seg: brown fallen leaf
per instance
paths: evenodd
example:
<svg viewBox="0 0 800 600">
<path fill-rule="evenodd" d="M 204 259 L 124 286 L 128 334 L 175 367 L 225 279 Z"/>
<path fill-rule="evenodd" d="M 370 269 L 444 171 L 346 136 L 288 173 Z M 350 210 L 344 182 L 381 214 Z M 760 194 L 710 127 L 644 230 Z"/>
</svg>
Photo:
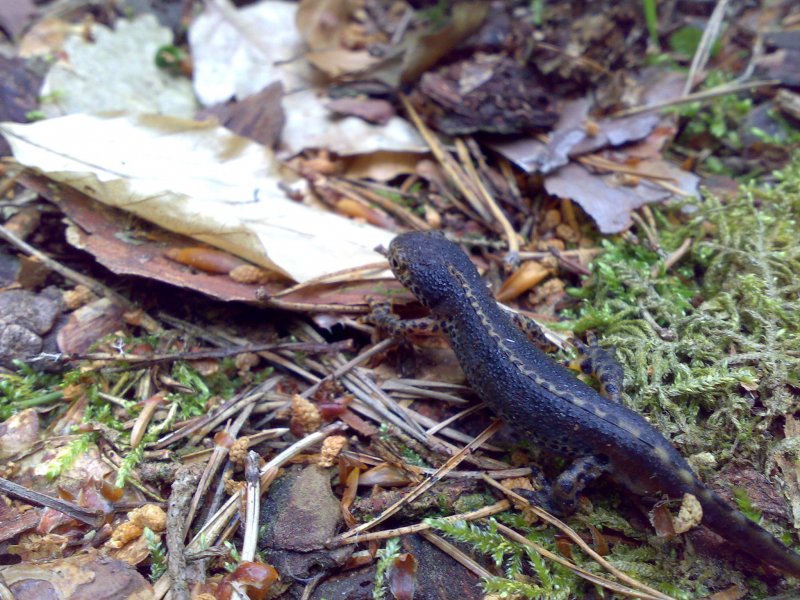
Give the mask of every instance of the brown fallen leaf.
<svg viewBox="0 0 800 600">
<path fill-rule="evenodd" d="M 259 92 L 238 101 L 218 104 L 199 111 L 196 116 L 199 121 L 214 116 L 222 126 L 239 135 L 256 141 L 270 148 L 274 148 L 278 141 L 285 122 L 285 115 L 281 103 L 284 93 L 282 82 L 274 82 L 267 86 Z"/>
<path fill-rule="evenodd" d="M 669 510 L 668 506 L 665 504 L 657 504 L 651 512 L 651 519 L 657 535 L 659 537 L 670 539 L 674 538 L 676 534 L 674 527 L 672 515 Z"/>
<path fill-rule="evenodd" d="M 381 60 L 373 56 L 365 49 L 346 48 L 343 43 L 346 39 L 347 28 L 351 27 L 350 16 L 352 8 L 350 0 L 301 0 L 296 15 L 296 26 L 311 51 L 304 56 L 310 63 L 331 77 L 336 77 L 348 73 L 362 72 Z"/>
<path fill-rule="evenodd" d="M 207 273 L 216 274 L 226 274 L 236 268 L 245 264 L 245 261 L 230 254 L 213 248 L 197 246 L 192 247 L 174 248 L 167 249 L 164 254 L 166 257 L 179 263 Z"/>
<path fill-rule="evenodd" d="M 393 596 L 397 600 L 413 600 L 416 589 L 416 575 L 418 566 L 418 562 L 415 556 L 409 553 L 402 553 L 392 562 L 387 572 L 387 577 L 389 588 Z"/>
<path fill-rule="evenodd" d="M 509 278 L 505 280 L 496 295 L 498 301 L 505 302 L 515 299 L 541 282 L 550 274 L 550 270 L 538 262 L 534 261 L 527 261 L 520 266 Z"/>
<path fill-rule="evenodd" d="M 338 114 L 349 116 L 355 116 L 363 119 L 368 122 L 378 124 L 385 124 L 397 113 L 391 103 L 385 100 L 379 99 L 364 99 L 358 98 L 344 97 L 332 100 L 326 104 L 328 109 Z"/>
<path fill-rule="evenodd" d="M 71 244 L 94 255 L 99 262 L 116 274 L 129 274 L 142 276 L 198 291 L 219 299 L 254 301 L 259 284 L 243 284 L 226 277 L 199 272 L 194 272 L 166 258 L 163 253 L 169 248 L 197 245 L 195 240 L 143 225 L 142 237 L 131 239 L 130 217 L 118 210 L 101 204 L 72 188 L 53 185 L 51 181 L 42 176 L 24 175 L 20 182 L 56 203 L 76 225 L 68 228 L 67 237 Z M 267 283 L 266 288 L 273 293 L 283 288 L 281 284 Z"/>
<path fill-rule="evenodd" d="M 614 174 L 596 174 L 582 165 L 570 163 L 546 178 L 545 187 L 549 194 L 574 200 L 594 219 L 600 232 L 608 234 L 622 232 L 631 225 L 630 212 L 644 205 L 664 201 L 674 197 L 672 192 L 643 178 L 636 186 L 627 185 L 630 181 L 622 181 Z M 696 195 L 700 178 L 662 160 L 656 161 L 643 161 L 639 166 L 644 171 L 670 175 L 672 186 L 679 188 L 687 195 Z"/>
<path fill-rule="evenodd" d="M 96 550 L 68 557 L 36 564 L 26 563 L 0 567 L 0 576 L 16 600 L 77 600 L 85 598 L 96 600 L 150 600 L 153 596 L 153 590 L 150 584 L 132 567 L 124 562 L 100 555 Z"/>
<path fill-rule="evenodd" d="M 39 522 L 41 510 L 37 509 L 27 509 L 28 507 L 19 507 L 16 505 L 9 505 L 4 502 L 0 502 L 0 542 L 5 543 L 15 538 L 26 531 L 33 530 Z"/>
<path fill-rule="evenodd" d="M 70 314 L 66 324 L 59 329 L 57 336 L 58 345 L 60 350 L 68 354 L 81 354 L 103 337 L 124 327 L 123 313 L 124 309 L 116 305 L 109 298 L 100 298 L 78 309 Z"/>
<path fill-rule="evenodd" d="M 623 118 L 591 118 L 592 101 L 587 97 L 565 102 L 558 120 L 546 143 L 534 137 L 525 137 L 490 144 L 494 149 L 527 172 L 549 173 L 565 165 L 573 158 L 607 147 L 617 147 L 627 143 L 645 139 L 658 127 L 669 129 L 669 123 L 675 118 L 655 112 L 647 112 Z M 642 104 L 665 101 L 679 96 L 686 77 L 678 73 L 659 73 L 647 72 L 635 83 L 644 88 Z"/>
</svg>

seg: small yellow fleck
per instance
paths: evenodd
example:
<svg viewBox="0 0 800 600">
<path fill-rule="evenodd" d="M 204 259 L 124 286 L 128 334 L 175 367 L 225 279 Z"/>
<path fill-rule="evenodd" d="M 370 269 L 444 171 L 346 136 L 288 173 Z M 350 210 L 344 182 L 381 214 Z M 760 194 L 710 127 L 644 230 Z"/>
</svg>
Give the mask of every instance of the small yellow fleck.
<svg viewBox="0 0 800 600">
<path fill-rule="evenodd" d="M 678 473 L 681 480 L 685 483 L 689 484 L 694 483 L 695 479 L 694 474 L 690 470 L 686 469 L 680 469 Z"/>
<path fill-rule="evenodd" d="M 642 432 L 640 428 L 635 425 L 628 423 L 624 423 L 624 427 L 630 434 L 636 438 L 641 438 Z"/>
<path fill-rule="evenodd" d="M 574 396 L 570 399 L 572 403 L 578 406 L 585 406 L 586 402 L 586 401 L 576 396 Z"/>
<path fill-rule="evenodd" d="M 597 417 L 602 418 L 604 418 L 608 415 L 607 411 L 606 411 L 601 408 L 597 407 L 594 408 L 594 413 Z"/>
<path fill-rule="evenodd" d="M 669 454 L 665 448 L 658 446 L 654 448 L 655 455 L 663 462 L 669 462 L 670 458 Z"/>
</svg>

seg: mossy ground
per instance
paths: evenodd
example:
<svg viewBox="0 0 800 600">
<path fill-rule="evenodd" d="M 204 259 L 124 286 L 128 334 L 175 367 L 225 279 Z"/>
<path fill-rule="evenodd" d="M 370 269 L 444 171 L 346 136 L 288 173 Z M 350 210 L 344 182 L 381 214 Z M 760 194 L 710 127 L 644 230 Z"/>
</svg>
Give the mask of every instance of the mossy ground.
<svg viewBox="0 0 800 600">
<path fill-rule="evenodd" d="M 666 209 L 656 216 L 660 248 L 648 248 L 644 243 L 621 238 L 604 239 L 605 252 L 592 264 L 592 274 L 575 294 L 581 301 L 567 324 L 578 334 L 593 330 L 604 346 L 615 346 L 626 375 L 624 403 L 643 414 L 689 458 L 707 466 L 703 474 L 707 479 L 735 457 L 779 481 L 782 473 L 770 469 L 778 452 L 796 462 L 800 445 L 783 438 L 781 424 L 800 398 L 800 163 L 796 162 L 775 176 L 773 184 L 743 185 L 738 197 L 723 201 L 709 194 L 690 212 Z M 748 580 L 726 563 L 688 552 L 683 541 L 648 540 L 614 509 L 613 498 L 606 492 L 593 495 L 596 505 L 591 513 L 575 517 L 570 523 L 579 530 L 585 530 L 584 521 L 643 541 L 639 546 L 616 544 L 607 558 L 620 569 L 678 598 L 699 597 L 732 582 L 746 585 L 751 598 L 766 595 L 768 586 L 754 578 Z M 443 531 L 492 557 L 508 576 L 486 582 L 487 591 L 526 598 L 573 597 L 586 590 L 586 584 L 556 565 L 544 564 L 507 539 L 502 544 L 492 527 L 442 525 Z M 666 256 L 688 238 L 694 239 L 690 251 L 670 270 L 664 268 Z M 786 523 L 762 523 L 791 545 L 798 546 L 798 533 L 780 529 Z M 735 497 L 753 519 L 760 516 L 741 488 Z M 553 544 L 538 532 L 536 542 L 553 549 Z"/>
</svg>

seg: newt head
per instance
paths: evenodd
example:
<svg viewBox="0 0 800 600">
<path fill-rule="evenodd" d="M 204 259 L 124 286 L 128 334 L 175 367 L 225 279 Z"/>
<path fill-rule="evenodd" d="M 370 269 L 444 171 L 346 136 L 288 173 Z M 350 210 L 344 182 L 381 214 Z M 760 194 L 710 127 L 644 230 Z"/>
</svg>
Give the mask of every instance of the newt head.
<svg viewBox="0 0 800 600">
<path fill-rule="evenodd" d="M 453 302 L 465 295 L 465 282 L 473 293 L 488 293 L 474 265 L 458 245 L 448 240 L 440 232 L 411 232 L 395 236 L 389 247 L 387 255 L 392 271 L 401 284 L 414 294 L 423 305 L 435 312 L 448 312 Z"/>
</svg>

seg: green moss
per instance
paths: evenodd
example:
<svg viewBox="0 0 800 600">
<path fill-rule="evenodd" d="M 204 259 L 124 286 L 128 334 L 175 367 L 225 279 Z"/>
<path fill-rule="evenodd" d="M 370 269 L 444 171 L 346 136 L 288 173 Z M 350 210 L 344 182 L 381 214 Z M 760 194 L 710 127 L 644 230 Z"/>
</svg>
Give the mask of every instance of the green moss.
<svg viewBox="0 0 800 600">
<path fill-rule="evenodd" d="M 504 577 L 494 577 L 484 580 L 483 585 L 486 592 L 498 594 L 502 597 L 521 597 L 533 599 L 564 599 L 574 597 L 577 590 L 582 589 L 579 580 L 567 569 L 544 559 L 534 550 L 528 546 L 518 544 L 509 540 L 498 531 L 494 519 L 489 519 L 484 526 L 462 521 L 452 522 L 429 519 L 425 522 L 457 541 L 471 545 L 476 551 L 492 560 L 504 573 Z M 503 513 L 500 518 L 520 530 L 532 540 L 551 551 L 555 552 L 552 531 L 531 528 L 519 515 Z"/>
<path fill-rule="evenodd" d="M 400 538 L 390 538 L 386 543 L 384 549 L 380 552 L 380 557 L 377 563 L 373 589 L 373 600 L 383 600 L 386 596 L 386 574 L 388 569 L 394 562 L 399 557 L 401 548 L 400 542 Z"/>
<path fill-rule="evenodd" d="M 60 400 L 63 396 L 60 390 L 58 375 L 38 372 L 21 362 L 17 361 L 17 373 L 0 372 L 0 421 L 4 420 L 16 413 L 27 408 L 38 406 Z"/>
<path fill-rule="evenodd" d="M 742 147 L 740 132 L 741 124 L 752 110 L 752 98 L 737 94 L 725 94 L 704 102 L 694 102 L 676 106 L 673 111 L 685 120 L 677 143 L 696 144 L 699 138 L 716 145 L 709 156 L 717 156 L 721 152 L 739 151 Z M 703 90 L 711 90 L 729 83 L 732 78 L 729 74 L 719 71 L 710 71 L 702 86 Z M 713 168 L 713 164 L 706 162 L 704 166 Z"/>
<path fill-rule="evenodd" d="M 761 511 L 755 506 L 747 493 L 747 490 L 741 487 L 735 487 L 733 490 L 734 499 L 738 508 L 747 518 L 756 523 L 760 524 L 762 515 Z"/>
<path fill-rule="evenodd" d="M 782 174 L 780 183 L 771 188 L 747 187 L 735 201 L 725 204 L 709 196 L 687 226 L 677 227 L 662 220 L 661 240 L 667 250 L 678 246 L 681 240 L 690 236 L 696 240 L 690 254 L 682 262 L 680 268 L 664 274 L 658 254 L 620 239 L 605 241 L 606 252 L 594 263 L 592 279 L 577 295 L 587 300 L 570 324 L 577 334 L 592 328 L 600 333 L 603 345 L 618 347 L 617 354 L 626 371 L 627 404 L 646 415 L 688 455 L 711 450 L 719 461 L 729 458 L 736 443 L 736 455 L 762 462 L 766 459 L 765 434 L 774 419 L 788 411 L 800 369 L 800 302 L 797 295 L 800 288 L 800 198 L 796 165 Z"/>
<path fill-rule="evenodd" d="M 133 471 L 144 459 L 144 453 L 145 443 L 140 443 L 137 447 L 131 448 L 121 461 L 114 486 L 118 488 L 123 488 L 130 477 Z M 144 442 L 152 441 L 145 437 Z"/>
<path fill-rule="evenodd" d="M 150 554 L 150 582 L 156 582 L 167 569 L 167 560 L 166 551 L 159 535 L 154 532 L 149 528 L 145 527 L 143 532 L 146 545 Z"/>
<path fill-rule="evenodd" d="M 478 510 L 494 502 L 494 500 L 490 493 L 473 493 L 460 495 L 453 504 L 453 510 L 457 513 L 464 513 Z"/>
<path fill-rule="evenodd" d="M 675 225 L 661 217 L 659 236 L 667 253 L 689 236 L 695 240 L 690 253 L 674 268 L 664 273 L 662 255 L 619 238 L 604 241 L 605 253 L 595 261 L 589 282 L 574 294 L 587 301 L 572 315 L 571 325 L 577 334 L 593 328 L 604 346 L 614 346 L 626 373 L 625 404 L 643 414 L 687 456 L 707 452 L 721 465 L 734 456 L 764 467 L 776 453 L 788 450 L 784 442 L 769 443 L 773 423 L 792 409 L 800 376 L 800 161 L 776 175 L 772 186 L 748 185 L 735 199 L 725 203 L 710 195 L 684 225 Z M 684 581 L 683 589 L 703 594 L 687 573 L 700 568 L 711 570 L 700 556 L 696 566 L 649 556 L 631 556 L 623 561 L 626 572 L 651 580 Z M 736 496 L 742 510 L 756 520 L 761 516 L 742 491 Z M 591 514 L 590 521 L 624 531 L 608 522 L 608 514 Z M 618 545 L 611 556 L 613 562 L 629 551 Z M 671 573 L 672 578 L 659 577 L 659 573 Z"/>
<path fill-rule="evenodd" d="M 80 436 L 68 444 L 62 453 L 61 451 L 56 458 L 48 462 L 46 474 L 48 478 L 54 479 L 70 468 L 75 462 L 79 458 L 85 454 L 90 448 L 94 446 L 96 439 L 96 434 L 88 433 Z"/>
</svg>

